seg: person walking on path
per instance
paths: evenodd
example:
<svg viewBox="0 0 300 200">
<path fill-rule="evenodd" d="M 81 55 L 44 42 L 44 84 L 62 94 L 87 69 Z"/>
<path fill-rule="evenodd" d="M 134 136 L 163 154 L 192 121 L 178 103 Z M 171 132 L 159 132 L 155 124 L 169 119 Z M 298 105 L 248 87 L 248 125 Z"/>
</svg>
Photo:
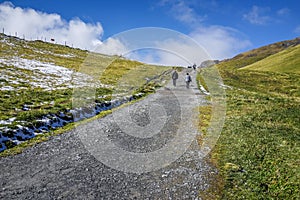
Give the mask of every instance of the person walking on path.
<svg viewBox="0 0 300 200">
<path fill-rule="evenodd" d="M 178 73 L 175 69 L 172 74 L 173 84 L 174 87 L 176 87 L 176 82 L 178 78 Z"/>
<path fill-rule="evenodd" d="M 193 66 L 192 66 L 194 70 L 196 70 L 196 66 L 195 62 Z"/>
<path fill-rule="evenodd" d="M 186 83 L 186 88 L 189 88 L 189 85 L 192 80 L 190 75 L 188 74 L 190 73 L 186 73 L 185 81 Z"/>
</svg>

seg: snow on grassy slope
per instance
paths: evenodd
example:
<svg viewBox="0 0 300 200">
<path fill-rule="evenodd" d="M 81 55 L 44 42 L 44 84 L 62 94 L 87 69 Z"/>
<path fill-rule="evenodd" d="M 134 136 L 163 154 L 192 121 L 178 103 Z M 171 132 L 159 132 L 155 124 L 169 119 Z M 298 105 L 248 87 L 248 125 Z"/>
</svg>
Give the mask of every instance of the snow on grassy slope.
<svg viewBox="0 0 300 200">
<path fill-rule="evenodd" d="M 11 90 L 20 89 L 20 85 L 24 84 L 29 85 L 32 87 L 39 87 L 48 90 L 62 89 L 69 88 L 89 86 L 96 87 L 109 87 L 102 84 L 98 81 L 93 80 L 93 78 L 87 75 L 82 73 L 76 72 L 74 70 L 52 64 L 53 63 L 44 63 L 40 61 L 15 57 L 11 59 L 4 58 L 0 59 L 0 65 L 1 73 L 0 80 L 2 80 L 0 84 L 0 90 Z"/>
<path fill-rule="evenodd" d="M 11 148 L 39 134 L 45 133 L 67 124 L 91 117 L 98 114 L 103 111 L 111 109 L 120 105 L 138 98 L 154 90 L 170 72 L 166 67 L 152 66 L 144 66 L 141 62 L 127 60 L 116 56 L 109 56 L 100 54 L 96 54 L 62 45 L 58 45 L 41 41 L 28 41 L 15 37 L 8 36 L 0 33 L 0 100 L 1 104 L 0 109 L 0 152 L 6 149 Z M 89 99 L 94 97 L 86 96 L 89 88 L 93 88 L 95 93 L 95 101 L 91 101 L 89 105 L 84 104 L 74 105 L 74 95 L 77 98 Z M 106 66 L 101 77 L 98 71 Z M 132 76 L 128 77 L 127 74 L 130 70 Z M 123 81 L 124 75 L 129 80 Z M 86 67 L 83 72 L 82 66 Z"/>
</svg>

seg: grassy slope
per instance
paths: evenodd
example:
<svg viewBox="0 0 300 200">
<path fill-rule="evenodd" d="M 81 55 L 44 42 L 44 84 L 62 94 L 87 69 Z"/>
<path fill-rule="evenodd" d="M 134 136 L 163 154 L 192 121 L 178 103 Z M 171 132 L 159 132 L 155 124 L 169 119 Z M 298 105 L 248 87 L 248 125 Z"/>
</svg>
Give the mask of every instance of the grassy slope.
<svg viewBox="0 0 300 200">
<path fill-rule="evenodd" d="M 0 33 L 1 44 L 0 58 L 4 58 L 8 60 L 17 57 L 32 60 L 36 60 L 45 63 L 52 63 L 56 65 L 68 68 L 88 74 L 99 79 L 102 83 L 112 86 L 108 88 L 97 88 L 95 96 L 97 101 L 110 100 L 112 94 L 126 91 L 127 93 L 146 92 L 152 92 L 155 87 L 159 85 L 156 80 L 144 85 L 147 83 L 146 79 L 152 79 L 166 71 L 171 69 L 159 66 L 147 65 L 139 62 L 127 60 L 122 58 L 89 53 L 85 51 L 64 46 L 38 41 L 27 41 L 12 37 L 8 37 Z M 13 128 L 22 121 L 23 125 L 27 126 L 34 122 L 34 120 L 49 113 L 57 113 L 72 108 L 72 97 L 74 93 L 73 88 L 46 91 L 41 88 L 34 88 L 27 84 L 13 86 L 17 89 L 10 91 L 0 90 L 0 120 L 6 120 L 13 117 L 17 118 L 11 125 L 0 125 Z M 1 75 L 8 73 L 12 73 L 17 78 L 18 69 L 12 66 L 3 65 L 0 69 Z M 29 106 L 31 110 L 23 112 L 22 108 L 25 104 Z M 28 70 L 21 71 L 28 75 L 33 75 L 32 71 Z M 101 98 L 103 95 L 109 95 L 102 100 Z M 126 85 L 126 87 L 119 88 L 120 85 Z M 6 81 L 0 77 L 0 81 Z"/>
<path fill-rule="evenodd" d="M 219 158 L 218 164 L 225 179 L 224 197 L 231 199 L 239 198 L 243 197 L 247 199 L 268 199 L 272 198 L 291 199 L 298 197 L 300 185 L 300 171 L 299 164 L 300 146 L 299 123 L 300 108 L 299 103 L 300 79 L 300 75 L 285 75 L 285 79 L 282 79 L 280 75 L 266 73 L 256 76 L 245 70 L 237 75 L 247 80 L 237 85 L 235 81 L 225 81 L 226 85 L 234 86 L 232 90 L 227 90 L 227 116 L 224 128 L 218 142 L 216 149 Z M 294 88 L 297 92 L 288 94 L 280 87 L 287 84 Z M 267 85 L 262 85 L 257 90 L 255 84 L 260 85 L 261 82 L 268 82 L 268 80 L 272 83 Z"/>
<path fill-rule="evenodd" d="M 234 58 L 223 61 L 222 62 L 221 67 L 223 66 L 227 68 L 228 69 L 235 69 L 244 67 L 248 65 L 256 62 L 265 58 L 269 56 L 277 53 L 291 46 L 294 46 L 300 43 L 300 39 L 292 39 L 294 40 L 290 40 L 279 42 L 265 46 L 242 53 L 234 57 Z M 228 61 L 228 65 L 226 64 Z"/>
<path fill-rule="evenodd" d="M 139 62 L 127 60 L 121 58 L 105 56 L 100 54 L 98 54 L 92 58 L 88 57 L 88 52 L 82 50 L 44 42 L 40 41 L 26 41 L 10 37 L 9 36 L 6 42 L 1 42 L 1 47 L 0 58 L 4 58 L 9 59 L 14 57 L 18 57 L 45 62 L 49 62 L 61 66 L 72 69 L 76 71 L 85 72 L 94 76 L 97 72 L 102 74 L 98 74 L 101 82 L 112 86 L 125 82 L 120 80 L 124 75 L 128 77 L 127 73 L 141 72 L 138 81 L 132 78 L 131 87 L 132 92 L 146 82 L 145 77 L 152 78 L 168 69 L 164 67 L 145 65 Z M 51 91 L 46 91 L 39 88 L 33 88 L 27 84 L 23 84 L 24 89 L 9 91 L 0 91 L 0 100 L 1 104 L 0 115 L 0 120 L 5 120 L 12 117 L 17 117 L 17 119 L 24 120 L 24 118 L 35 118 L 46 113 L 54 113 L 64 109 L 70 109 L 72 106 L 71 98 L 73 93 L 73 89 L 63 89 Z M 113 93 L 118 89 L 113 88 L 98 88 L 96 91 L 96 96 L 101 96 Z M 24 104 L 28 105 L 32 108 L 31 111 L 24 112 L 21 110 Z M 6 66 L 6 69 L 11 68 L 12 73 L 19 70 L 11 66 Z M 90 65 L 92 66 L 89 68 L 85 67 L 82 69 L 83 65 Z M 72 57 L 64 57 L 61 55 L 72 55 Z M 25 73 L 32 75 L 28 69 Z M 0 78 L 0 82 L 5 81 Z M 89 72 L 84 71 L 88 68 Z M 101 67 L 103 71 L 99 70 Z M 14 45 L 6 44 L 10 43 Z M 2 68 L 1 70 L 6 70 Z"/>
<path fill-rule="evenodd" d="M 262 71 L 284 72 L 295 73 L 300 73 L 300 45 L 297 45 L 270 56 L 264 59 L 247 66 L 241 69 L 255 70 Z"/>
<path fill-rule="evenodd" d="M 71 48 L 66 46 L 49 43 L 41 41 L 27 41 L 12 37 L 8 37 L 0 33 L 0 39 L 5 39 L 5 41 L 1 42 L 1 47 L 0 58 L 10 58 L 15 56 L 28 59 L 32 59 L 44 62 L 50 62 L 55 64 L 61 66 L 73 69 L 78 70 L 83 61 L 86 57 L 88 52 L 79 49 Z M 71 57 L 64 57 L 61 55 L 74 55 Z"/>
<path fill-rule="evenodd" d="M 222 192 L 218 194 L 213 194 L 211 198 L 232 199 L 299 199 L 300 187 L 300 123 L 299 119 L 300 113 L 300 75 L 292 73 L 283 73 L 262 71 L 236 70 L 242 67 L 251 64 L 259 60 L 262 60 L 261 55 L 265 52 L 271 52 L 278 53 L 273 48 L 278 49 L 277 45 L 268 45 L 270 46 L 255 50 L 257 57 L 253 56 L 249 59 L 240 59 L 239 56 L 232 59 L 221 62 L 218 66 L 225 84 L 232 87 L 227 89 L 227 115 L 224 127 L 217 144 L 212 153 L 211 158 L 219 169 L 223 180 L 212 187 L 222 187 Z"/>
</svg>

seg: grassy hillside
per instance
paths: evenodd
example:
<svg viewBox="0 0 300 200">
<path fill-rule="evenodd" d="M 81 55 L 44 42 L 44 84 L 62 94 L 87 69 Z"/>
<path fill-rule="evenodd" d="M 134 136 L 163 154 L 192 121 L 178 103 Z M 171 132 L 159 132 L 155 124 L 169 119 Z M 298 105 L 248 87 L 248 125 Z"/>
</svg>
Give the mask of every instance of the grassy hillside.
<svg viewBox="0 0 300 200">
<path fill-rule="evenodd" d="M 10 59 L 14 57 L 17 57 L 31 60 L 35 60 L 43 62 L 50 62 L 56 65 L 78 70 L 83 61 L 89 52 L 78 49 L 67 47 L 69 46 L 58 45 L 41 41 L 40 40 L 36 41 L 28 41 L 20 39 L 15 37 L 7 36 L 3 34 L 0 34 L 1 46 L 0 58 L 5 58 Z"/>
<path fill-rule="evenodd" d="M 279 72 L 300 73 L 300 45 L 298 45 L 286 49 L 270 56 L 264 59 L 247 66 L 242 68 L 243 69 L 253 70 L 264 71 Z"/>
<path fill-rule="evenodd" d="M 244 70 L 234 75 L 245 81 L 238 83 L 234 80 L 231 81 L 228 76 L 225 83 L 233 88 L 227 90 L 227 117 L 223 130 L 216 147 L 214 157 L 217 157 L 217 162 L 225 181 L 223 199 L 237 199 L 241 198 L 250 199 L 297 199 L 300 191 L 300 156 L 300 123 L 299 119 L 300 113 L 300 76 L 296 74 L 283 75 L 265 72 L 257 74 Z"/>
<path fill-rule="evenodd" d="M 151 92 L 162 83 L 163 79 L 161 75 L 170 72 L 170 68 L 160 66 L 148 65 L 135 61 L 127 60 L 121 57 L 92 53 L 82 50 L 40 41 L 28 41 L 0 34 L 0 43 L 1 47 L 0 56 L 0 139 L 0 151 L 6 148 L 13 147 L 23 141 L 45 132 L 49 128 L 54 131 L 55 126 L 45 125 L 44 129 L 37 129 L 49 119 L 56 122 L 59 115 L 62 116 L 67 115 L 68 118 L 73 118 L 71 111 L 74 110 L 74 95 L 80 94 L 85 99 L 93 99 L 99 104 L 139 93 L 144 94 Z M 89 94 L 86 92 L 90 90 L 95 93 Z"/>
<path fill-rule="evenodd" d="M 250 59 L 243 60 L 240 56 L 221 62 L 218 66 L 225 85 L 226 85 L 227 105 L 226 119 L 225 124 L 217 144 L 213 150 L 211 156 L 211 160 L 216 165 L 220 172 L 220 177 L 209 192 L 211 192 L 210 199 L 299 199 L 300 187 L 300 123 L 299 119 L 300 113 L 300 74 L 296 73 L 285 73 L 285 69 L 292 64 L 284 59 L 280 61 L 280 55 L 285 58 L 292 54 L 293 60 L 297 60 L 300 55 L 298 51 L 299 47 L 295 46 L 274 54 L 275 61 L 281 67 L 278 69 L 272 68 L 272 72 L 268 71 L 255 71 L 246 69 L 238 70 L 241 66 L 253 63 L 253 67 L 258 60 L 264 61 L 258 54 Z M 277 44 L 262 48 L 267 52 L 274 52 L 272 48 Z M 265 59 L 272 59 L 272 55 Z M 201 73 L 205 75 L 205 68 Z"/>
<path fill-rule="evenodd" d="M 220 63 L 219 68 L 226 68 L 227 70 L 241 68 L 256 62 L 276 53 L 280 52 L 283 50 L 295 45 L 300 44 L 300 38 L 296 38 L 296 39 L 279 42 L 261 47 L 256 49 L 251 50 L 247 52 L 242 53 L 230 59 L 225 60 Z"/>
</svg>

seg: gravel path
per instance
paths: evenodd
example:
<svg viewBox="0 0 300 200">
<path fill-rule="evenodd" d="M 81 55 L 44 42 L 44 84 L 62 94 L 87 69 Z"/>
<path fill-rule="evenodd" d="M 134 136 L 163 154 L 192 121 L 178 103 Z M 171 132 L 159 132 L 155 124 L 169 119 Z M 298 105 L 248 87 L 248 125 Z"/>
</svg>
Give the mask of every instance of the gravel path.
<svg viewBox="0 0 300 200">
<path fill-rule="evenodd" d="M 195 108 L 202 100 L 203 96 L 197 93 L 195 79 L 190 89 L 186 89 L 183 80 L 183 74 L 180 75 L 176 89 L 169 84 L 143 100 L 134 104 L 118 110 L 111 115 L 105 117 L 80 126 L 72 131 L 52 138 L 48 141 L 37 145 L 26 150 L 21 154 L 12 157 L 0 158 L 0 199 L 130 199 L 199 199 L 199 192 L 208 188 L 210 175 L 217 173 L 202 157 L 197 144 L 194 138 L 197 133 L 195 123 Z M 196 75 L 191 72 L 194 79 Z"/>
</svg>

